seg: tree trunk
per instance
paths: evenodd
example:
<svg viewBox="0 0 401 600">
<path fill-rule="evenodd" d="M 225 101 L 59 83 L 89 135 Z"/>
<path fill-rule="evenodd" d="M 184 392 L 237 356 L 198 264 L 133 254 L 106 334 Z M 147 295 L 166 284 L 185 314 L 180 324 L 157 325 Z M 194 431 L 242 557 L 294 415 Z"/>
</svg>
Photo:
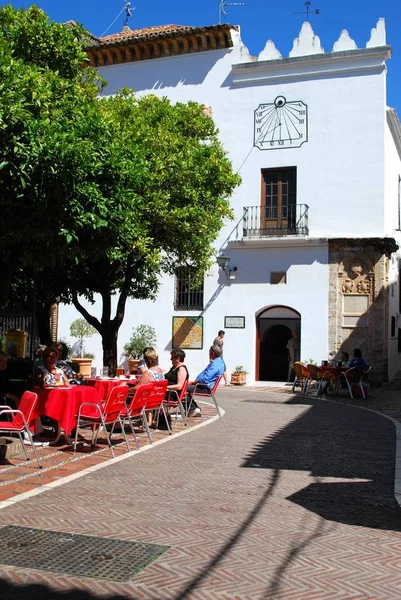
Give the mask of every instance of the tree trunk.
<svg viewBox="0 0 401 600">
<path fill-rule="evenodd" d="M 47 346 L 52 343 L 50 325 L 51 304 L 42 303 L 38 303 L 36 313 L 36 319 L 40 343 Z"/>
<path fill-rule="evenodd" d="M 117 344 L 119 325 L 116 326 L 112 320 L 108 326 L 106 331 L 101 332 L 102 337 L 103 355 L 103 366 L 107 366 L 109 370 L 109 375 L 114 376 L 118 365 Z"/>
</svg>

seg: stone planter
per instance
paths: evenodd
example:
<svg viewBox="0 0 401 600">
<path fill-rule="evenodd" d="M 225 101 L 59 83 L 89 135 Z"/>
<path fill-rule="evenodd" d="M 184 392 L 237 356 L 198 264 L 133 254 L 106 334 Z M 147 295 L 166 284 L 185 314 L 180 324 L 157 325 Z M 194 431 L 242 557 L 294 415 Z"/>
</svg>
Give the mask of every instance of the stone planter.
<svg viewBox="0 0 401 600">
<path fill-rule="evenodd" d="M 233 372 L 231 375 L 231 384 L 234 385 L 245 385 L 246 383 L 246 373 L 244 372 Z"/>
<path fill-rule="evenodd" d="M 81 358 L 73 357 L 71 360 L 79 365 L 79 372 L 86 378 L 90 378 L 91 374 L 92 359 L 90 358 Z"/>
<path fill-rule="evenodd" d="M 136 374 L 137 372 L 137 368 L 139 363 L 139 359 L 128 359 L 128 370 L 130 374 Z"/>
</svg>

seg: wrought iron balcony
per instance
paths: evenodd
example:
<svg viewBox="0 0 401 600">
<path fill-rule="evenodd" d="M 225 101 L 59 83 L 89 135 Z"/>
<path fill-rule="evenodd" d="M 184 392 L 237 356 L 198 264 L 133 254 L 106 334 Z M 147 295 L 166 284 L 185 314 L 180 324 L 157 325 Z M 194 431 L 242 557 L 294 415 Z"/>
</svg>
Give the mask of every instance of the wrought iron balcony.
<svg viewBox="0 0 401 600">
<path fill-rule="evenodd" d="M 278 206 L 252 206 L 244 207 L 243 224 L 243 238 L 254 238 L 277 237 L 291 235 L 309 235 L 308 222 L 308 205 L 304 204 L 296 204 L 298 205 Z"/>
</svg>

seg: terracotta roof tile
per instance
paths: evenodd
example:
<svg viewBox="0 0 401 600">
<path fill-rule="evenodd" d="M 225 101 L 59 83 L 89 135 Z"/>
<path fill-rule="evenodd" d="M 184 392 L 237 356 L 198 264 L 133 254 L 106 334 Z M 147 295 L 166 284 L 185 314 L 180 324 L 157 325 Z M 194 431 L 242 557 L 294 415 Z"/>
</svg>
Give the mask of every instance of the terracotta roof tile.
<svg viewBox="0 0 401 600">
<path fill-rule="evenodd" d="M 217 25 L 202 27 L 187 26 L 171 24 L 139 29 L 125 31 L 115 34 L 108 35 L 100 38 L 96 38 L 94 45 L 98 47 L 120 45 L 129 42 L 141 41 L 176 36 L 181 34 L 188 35 L 204 32 L 233 29 L 237 29 L 237 26 L 233 26 L 228 24 Z"/>
</svg>

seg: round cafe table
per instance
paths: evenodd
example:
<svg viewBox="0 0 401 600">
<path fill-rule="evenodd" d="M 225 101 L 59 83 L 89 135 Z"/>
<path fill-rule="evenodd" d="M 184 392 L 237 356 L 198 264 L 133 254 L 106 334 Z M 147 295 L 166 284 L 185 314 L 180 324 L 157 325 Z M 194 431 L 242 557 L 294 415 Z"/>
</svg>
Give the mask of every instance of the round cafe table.
<svg viewBox="0 0 401 600">
<path fill-rule="evenodd" d="M 319 369 L 324 372 L 326 373 L 330 373 L 332 382 L 333 384 L 334 392 L 337 396 L 339 384 L 339 379 L 340 373 L 348 371 L 351 368 L 348 366 L 343 366 L 339 367 L 327 365 L 325 366 L 320 366 Z"/>
<path fill-rule="evenodd" d="M 85 380 L 85 386 L 87 386 L 95 389 L 100 399 L 106 400 L 109 394 L 114 387 L 125 384 L 131 385 L 135 385 L 137 379 L 121 379 L 117 378 L 109 379 L 104 379 L 90 378 Z"/>
<path fill-rule="evenodd" d="M 38 401 L 31 422 L 38 417 L 45 415 L 53 419 L 58 425 L 56 433 L 56 438 L 50 443 L 55 444 L 60 439 L 61 429 L 68 437 L 77 424 L 77 416 L 80 405 L 84 402 L 89 402 L 101 405 L 101 399 L 95 389 L 90 387 L 77 385 L 73 386 L 59 386 L 51 388 L 34 388 L 34 392 L 38 394 Z M 98 414 L 95 408 L 93 410 L 94 416 Z"/>
</svg>

